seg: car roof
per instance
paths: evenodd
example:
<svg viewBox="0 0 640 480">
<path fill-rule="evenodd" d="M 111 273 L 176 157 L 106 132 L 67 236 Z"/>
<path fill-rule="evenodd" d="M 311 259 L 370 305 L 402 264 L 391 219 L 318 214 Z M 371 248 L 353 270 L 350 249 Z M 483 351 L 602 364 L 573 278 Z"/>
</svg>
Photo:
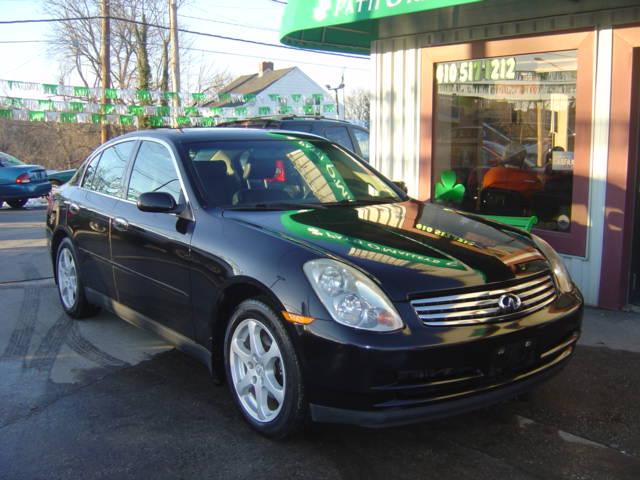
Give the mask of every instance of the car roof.
<svg viewBox="0 0 640 480">
<path fill-rule="evenodd" d="M 168 141 L 175 143 L 191 143 L 206 142 L 220 140 L 242 140 L 246 141 L 257 140 L 268 140 L 272 139 L 271 134 L 275 133 L 285 135 L 290 137 L 313 140 L 327 140 L 322 137 L 312 134 L 304 132 L 297 132 L 285 130 L 271 129 L 237 128 L 186 128 L 182 129 L 160 128 L 159 129 L 141 130 L 123 135 L 113 139 L 113 141 L 120 140 L 128 138 L 133 139 L 145 137 Z"/>
<path fill-rule="evenodd" d="M 348 126 L 365 130 L 369 130 L 364 127 L 345 120 L 313 115 L 304 116 L 296 115 L 270 115 L 266 116 L 259 116 L 219 123 L 217 126 L 227 127 L 228 126 L 249 124 L 254 123 L 265 123 L 267 124 L 272 122 L 285 124 L 288 123 L 309 123 L 318 124 L 323 123 Z"/>
</svg>

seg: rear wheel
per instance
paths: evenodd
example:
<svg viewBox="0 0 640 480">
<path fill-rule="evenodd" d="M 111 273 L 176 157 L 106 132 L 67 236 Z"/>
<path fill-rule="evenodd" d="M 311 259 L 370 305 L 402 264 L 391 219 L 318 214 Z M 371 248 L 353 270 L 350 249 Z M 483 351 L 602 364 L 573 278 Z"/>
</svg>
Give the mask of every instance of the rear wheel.
<svg viewBox="0 0 640 480">
<path fill-rule="evenodd" d="M 19 199 L 15 200 L 7 200 L 8 205 L 12 208 L 15 209 L 19 209 L 23 208 L 26 204 L 28 200 L 29 199 Z"/>
<path fill-rule="evenodd" d="M 247 300 L 239 305 L 229 323 L 225 337 L 225 362 L 230 389 L 236 404 L 246 421 L 256 430 L 263 435 L 274 438 L 283 438 L 297 432 L 304 425 L 306 405 L 299 362 L 290 339 L 279 317 L 268 305 L 256 300 Z"/>
<path fill-rule="evenodd" d="M 56 261 L 56 278 L 59 296 L 63 308 L 68 315 L 76 319 L 85 318 L 94 315 L 100 310 L 87 301 L 81 279 L 76 255 L 74 247 L 71 241 L 66 237 L 60 244 L 57 252 Z"/>
</svg>

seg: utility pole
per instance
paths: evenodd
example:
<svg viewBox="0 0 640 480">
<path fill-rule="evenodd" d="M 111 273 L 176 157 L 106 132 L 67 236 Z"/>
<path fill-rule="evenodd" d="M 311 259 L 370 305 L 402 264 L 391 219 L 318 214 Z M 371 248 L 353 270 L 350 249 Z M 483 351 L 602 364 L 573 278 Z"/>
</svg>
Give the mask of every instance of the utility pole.
<svg viewBox="0 0 640 480">
<path fill-rule="evenodd" d="M 173 128 L 177 127 L 177 110 L 180 106 L 180 100 L 179 96 L 180 88 L 180 74 L 179 51 L 178 35 L 177 12 L 177 0 L 169 0 L 170 28 L 171 56 L 171 76 L 175 95 L 173 98 Z"/>
<path fill-rule="evenodd" d="M 110 88 L 110 11 L 109 0 L 101 0 L 101 47 L 100 51 L 101 69 L 100 68 L 101 76 L 102 95 L 101 102 L 104 106 L 110 101 L 107 97 L 107 89 Z M 101 142 L 104 143 L 109 139 L 109 128 L 105 118 L 101 123 Z"/>
<path fill-rule="evenodd" d="M 336 112 L 338 119 L 340 119 L 340 115 L 339 94 L 339 90 L 343 90 L 345 88 L 344 77 L 344 73 L 342 76 L 341 83 L 336 87 L 331 87 L 328 83 L 325 87 L 329 90 L 333 90 L 335 94 L 336 104 Z"/>
</svg>

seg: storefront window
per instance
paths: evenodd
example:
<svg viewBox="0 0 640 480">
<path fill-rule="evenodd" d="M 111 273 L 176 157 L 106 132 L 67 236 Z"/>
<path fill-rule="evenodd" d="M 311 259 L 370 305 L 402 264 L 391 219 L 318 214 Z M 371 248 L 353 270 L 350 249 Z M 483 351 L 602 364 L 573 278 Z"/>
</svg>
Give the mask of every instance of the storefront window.
<svg viewBox="0 0 640 480">
<path fill-rule="evenodd" d="M 432 195 L 435 201 L 480 214 L 539 217 L 538 228 L 566 232 L 570 231 L 572 202 L 575 140 L 577 51 L 557 52 L 441 63 L 435 64 L 435 118 Z"/>
</svg>

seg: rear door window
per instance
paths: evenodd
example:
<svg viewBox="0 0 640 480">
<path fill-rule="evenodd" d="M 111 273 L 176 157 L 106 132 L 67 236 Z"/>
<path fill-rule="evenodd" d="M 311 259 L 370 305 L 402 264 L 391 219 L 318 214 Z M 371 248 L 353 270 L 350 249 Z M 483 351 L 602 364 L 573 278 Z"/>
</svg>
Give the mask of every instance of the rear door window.
<svg viewBox="0 0 640 480">
<path fill-rule="evenodd" d="M 284 123 L 283 122 L 282 129 L 310 133 L 312 130 L 312 125 L 311 125 L 307 123 L 300 123 L 293 122 L 289 123 Z"/>
<path fill-rule="evenodd" d="M 103 151 L 91 180 L 90 184 L 85 187 L 96 192 L 111 196 L 118 197 L 122 196 L 123 188 L 123 180 L 126 168 L 134 146 L 135 142 L 131 141 L 118 144 Z M 87 174 L 90 173 L 88 169 Z"/>
<path fill-rule="evenodd" d="M 348 131 L 346 127 L 342 126 L 338 126 L 334 127 L 329 127 L 325 129 L 324 136 L 330 140 L 348 149 L 353 152 L 354 151 L 354 147 Z"/>
</svg>

